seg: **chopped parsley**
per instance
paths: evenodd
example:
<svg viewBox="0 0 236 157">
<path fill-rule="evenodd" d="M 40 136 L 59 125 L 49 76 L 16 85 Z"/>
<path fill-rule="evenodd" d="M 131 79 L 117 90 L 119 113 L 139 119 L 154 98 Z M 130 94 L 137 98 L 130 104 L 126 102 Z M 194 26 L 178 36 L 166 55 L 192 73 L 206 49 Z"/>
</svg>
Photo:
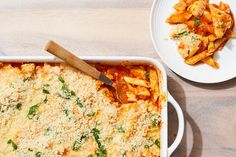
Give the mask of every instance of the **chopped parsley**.
<svg viewBox="0 0 236 157">
<path fill-rule="evenodd" d="M 59 96 L 65 99 L 70 99 L 71 96 L 76 96 L 76 93 L 72 90 L 69 89 L 67 84 L 66 84 L 64 79 L 60 76 L 59 75 L 58 80 L 63 84 L 61 88 L 61 93 L 59 93 Z"/>
<path fill-rule="evenodd" d="M 74 140 L 73 146 L 73 150 L 76 151 L 80 148 L 81 143 L 77 140 L 75 142 Z"/>
<path fill-rule="evenodd" d="M 31 106 L 27 115 L 28 118 L 31 119 L 36 115 L 36 110 L 39 108 L 40 104 L 36 104 L 36 105 Z"/>
<path fill-rule="evenodd" d="M 157 125 L 157 119 L 153 119 L 152 122 L 152 127 L 156 127 Z"/>
<path fill-rule="evenodd" d="M 86 157 L 93 157 L 93 155 L 91 154 Z"/>
<path fill-rule="evenodd" d="M 65 83 L 64 79 L 60 76 L 59 75 L 58 79 L 61 83 Z"/>
<path fill-rule="evenodd" d="M 61 91 L 60 95 L 61 97 L 65 99 L 70 99 L 71 96 L 76 96 L 75 92 L 69 89 L 67 84 L 63 83 L 62 87 L 61 88 L 62 93 Z"/>
<path fill-rule="evenodd" d="M 33 150 L 30 148 L 28 148 L 28 151 L 32 152 Z"/>
<path fill-rule="evenodd" d="M 101 145 L 98 150 L 96 154 L 97 154 L 98 157 L 105 157 L 107 153 L 107 152 L 104 145 Z"/>
<path fill-rule="evenodd" d="M 47 95 L 43 101 L 45 103 L 47 103 L 48 102 Z"/>
<path fill-rule="evenodd" d="M 77 151 L 80 147 L 83 141 L 86 141 L 88 139 L 88 135 L 86 134 L 83 135 L 78 139 L 75 141 L 74 142 L 72 147 L 74 151 Z"/>
<path fill-rule="evenodd" d="M 93 128 L 91 132 L 93 135 L 99 147 L 101 144 L 100 140 L 99 142 L 100 136 L 99 138 L 100 132 L 97 128 Z"/>
<path fill-rule="evenodd" d="M 195 27 L 199 26 L 200 22 L 201 21 L 197 18 L 195 18 L 194 21 L 194 25 Z"/>
<path fill-rule="evenodd" d="M 125 131 L 122 127 L 118 127 L 120 128 L 117 128 L 117 131 L 120 133 L 125 133 Z"/>
<path fill-rule="evenodd" d="M 126 151 L 125 151 L 120 155 L 123 157 L 127 156 L 126 155 Z"/>
<path fill-rule="evenodd" d="M 96 155 L 97 153 L 97 157 L 105 157 L 107 153 L 107 152 L 104 145 L 102 145 L 102 143 L 100 141 L 100 132 L 97 128 L 93 128 L 91 131 L 91 133 L 92 133 L 94 137 L 96 142 L 97 142 L 98 146 L 99 150 L 98 148 Z"/>
<path fill-rule="evenodd" d="M 16 109 L 21 110 L 22 108 L 22 104 L 21 103 L 17 103 L 16 108 Z"/>
<path fill-rule="evenodd" d="M 137 146 L 136 145 L 132 145 L 132 147 L 131 151 L 134 152 L 135 151 Z"/>
<path fill-rule="evenodd" d="M 42 152 L 37 152 L 36 154 L 35 152 L 35 157 L 42 157 Z"/>
<path fill-rule="evenodd" d="M 46 129 L 47 133 L 48 132 L 52 130 L 49 128 Z"/>
<path fill-rule="evenodd" d="M 44 135 L 49 135 L 52 130 L 49 126 L 46 130 Z"/>
<path fill-rule="evenodd" d="M 160 148 L 160 142 L 157 138 L 155 141 L 156 142 L 154 142 L 157 147 Z"/>
<path fill-rule="evenodd" d="M 71 92 L 71 96 L 76 96 L 75 92 L 71 90 L 70 94 Z"/>
<path fill-rule="evenodd" d="M 23 81 L 24 82 L 28 81 L 32 78 L 28 77 L 26 78 L 24 78 Z"/>
<path fill-rule="evenodd" d="M 79 97 L 76 99 L 76 103 L 81 109 L 83 106 L 83 105 Z"/>
<path fill-rule="evenodd" d="M 177 34 L 180 36 L 185 35 L 186 35 L 190 32 L 187 30 L 184 31 Z"/>
<path fill-rule="evenodd" d="M 45 84 L 43 88 L 43 93 L 46 94 L 50 94 L 49 89 L 50 84 L 49 86 L 49 84 Z"/>
<path fill-rule="evenodd" d="M 12 139 L 9 139 L 7 142 L 7 144 L 11 144 L 13 148 L 13 150 L 16 150 L 18 147 Z"/>
<path fill-rule="evenodd" d="M 91 117 L 95 115 L 95 112 L 91 112 L 86 115 L 89 117 Z"/>
<path fill-rule="evenodd" d="M 149 144 L 145 144 L 144 147 L 145 148 L 147 149 L 153 146 L 155 144 L 153 143 Z"/>
<path fill-rule="evenodd" d="M 64 109 L 64 112 L 66 116 L 69 116 L 69 110 L 68 109 Z"/>
<path fill-rule="evenodd" d="M 145 147 L 146 149 L 151 147 L 155 144 L 159 149 L 160 147 L 160 142 L 157 138 L 154 142 L 152 141 L 147 144 L 144 145 L 144 149 Z"/>
<path fill-rule="evenodd" d="M 83 134 L 80 139 L 82 141 L 83 140 L 87 140 L 88 139 L 88 135 L 87 134 Z"/>
</svg>

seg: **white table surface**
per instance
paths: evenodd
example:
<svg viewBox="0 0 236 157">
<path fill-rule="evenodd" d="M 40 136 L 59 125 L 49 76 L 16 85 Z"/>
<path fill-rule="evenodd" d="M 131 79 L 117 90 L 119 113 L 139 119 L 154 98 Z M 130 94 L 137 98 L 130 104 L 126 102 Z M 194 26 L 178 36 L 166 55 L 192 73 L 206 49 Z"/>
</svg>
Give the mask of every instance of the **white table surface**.
<svg viewBox="0 0 236 157">
<path fill-rule="evenodd" d="M 155 52 L 152 45 L 149 32 L 149 16 L 152 0 L 70 0 L 43 0 L 39 1 L 25 0 L 1 0 L 0 5 L 0 55 L 48 55 L 43 48 L 48 39 L 53 39 L 79 55 L 120 55 L 143 56 L 151 57 L 157 59 L 159 58 Z M 231 80 L 220 84 L 207 85 L 194 83 L 181 78 L 166 68 L 168 72 L 168 76 L 169 90 L 181 105 L 185 113 L 186 124 L 185 133 L 182 143 L 172 156 L 175 157 L 199 157 L 203 156 L 212 157 L 236 157 L 236 79 Z M 174 111 L 170 106 L 169 115 L 169 143 L 173 141 L 177 126 L 176 115 Z"/>
</svg>

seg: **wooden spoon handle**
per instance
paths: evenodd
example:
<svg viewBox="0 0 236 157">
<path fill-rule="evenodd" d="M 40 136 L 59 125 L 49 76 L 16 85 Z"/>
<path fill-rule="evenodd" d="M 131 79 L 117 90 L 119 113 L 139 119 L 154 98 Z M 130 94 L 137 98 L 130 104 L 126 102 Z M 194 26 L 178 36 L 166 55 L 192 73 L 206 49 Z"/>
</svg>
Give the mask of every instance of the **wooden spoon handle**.
<svg viewBox="0 0 236 157">
<path fill-rule="evenodd" d="M 67 50 L 65 49 L 61 46 L 53 41 L 50 40 L 47 44 L 45 48 L 45 50 L 61 59 L 70 65 L 77 68 L 83 72 L 87 74 L 96 79 L 100 79 L 101 75 L 101 72 L 100 72 L 93 67 L 88 64 L 84 61 L 79 58 L 78 57 Z"/>
<path fill-rule="evenodd" d="M 236 38 L 236 33 L 232 33 L 230 36 L 230 38 Z"/>
</svg>

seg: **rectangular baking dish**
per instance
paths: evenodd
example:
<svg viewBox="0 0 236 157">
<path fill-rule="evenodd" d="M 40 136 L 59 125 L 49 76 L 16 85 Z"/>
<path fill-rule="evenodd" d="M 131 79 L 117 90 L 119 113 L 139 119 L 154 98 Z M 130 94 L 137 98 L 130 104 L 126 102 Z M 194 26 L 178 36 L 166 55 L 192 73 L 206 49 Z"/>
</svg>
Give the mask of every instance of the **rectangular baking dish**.
<svg viewBox="0 0 236 157">
<path fill-rule="evenodd" d="M 150 58 L 145 57 L 125 56 L 80 56 L 82 59 L 90 63 L 99 63 L 111 65 L 114 65 L 122 63 L 129 64 L 150 64 L 161 71 L 161 76 L 159 76 L 160 86 L 161 91 L 164 95 L 166 99 L 163 99 L 162 104 L 161 117 L 163 124 L 161 128 L 161 157 L 169 157 L 174 151 L 177 147 L 181 141 L 184 131 L 184 120 L 183 113 L 179 105 L 175 100 L 169 93 L 167 89 L 167 77 L 166 72 L 162 64 L 157 60 Z M 168 148 L 168 117 L 167 106 L 168 102 L 173 105 L 177 113 L 178 119 L 178 132 L 175 140 L 172 145 Z M 0 56 L 0 62 L 8 62 L 12 63 L 13 62 L 46 62 L 51 63 L 60 62 L 62 61 L 52 56 Z"/>
</svg>

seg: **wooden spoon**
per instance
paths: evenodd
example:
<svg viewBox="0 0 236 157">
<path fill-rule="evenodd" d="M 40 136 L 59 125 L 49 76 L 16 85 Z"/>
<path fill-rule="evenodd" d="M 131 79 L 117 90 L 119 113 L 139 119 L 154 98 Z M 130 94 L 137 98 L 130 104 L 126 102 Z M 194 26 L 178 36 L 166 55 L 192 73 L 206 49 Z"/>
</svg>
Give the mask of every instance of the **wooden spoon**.
<svg viewBox="0 0 236 157">
<path fill-rule="evenodd" d="M 232 33 L 230 36 L 230 38 L 236 38 L 236 33 Z"/>
<path fill-rule="evenodd" d="M 116 97 L 121 103 L 125 103 L 128 102 L 127 97 L 127 96 L 125 97 L 124 93 L 124 89 L 128 87 L 127 86 L 125 83 L 120 83 L 117 85 L 111 80 L 102 73 L 95 68 L 88 64 L 84 61 L 58 44 L 53 41 L 49 40 L 45 48 L 45 50 L 59 58 L 66 62 L 68 64 L 78 69 L 92 77 L 99 80 L 112 87 L 115 88 Z"/>
</svg>

